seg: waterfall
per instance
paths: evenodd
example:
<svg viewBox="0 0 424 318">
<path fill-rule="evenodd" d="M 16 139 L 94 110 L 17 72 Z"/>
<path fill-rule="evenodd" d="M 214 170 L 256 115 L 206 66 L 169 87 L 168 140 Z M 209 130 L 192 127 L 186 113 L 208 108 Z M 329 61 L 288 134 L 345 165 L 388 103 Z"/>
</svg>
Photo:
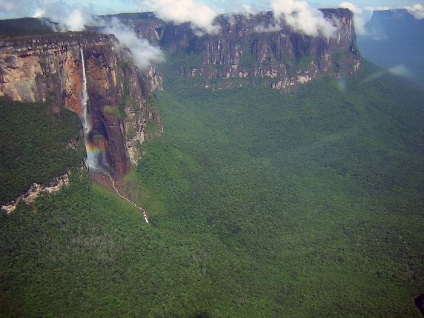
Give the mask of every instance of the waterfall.
<svg viewBox="0 0 424 318">
<path fill-rule="evenodd" d="M 110 179 L 112 187 L 119 197 L 131 204 L 142 212 L 145 222 L 150 225 L 151 224 L 148 218 L 147 211 L 128 198 L 121 194 L 115 184 L 115 180 L 108 171 L 111 171 L 106 159 L 104 143 L 97 141 L 90 140 L 89 136 L 92 129 L 91 122 L 88 113 L 88 102 L 89 98 L 87 90 L 87 83 L 85 61 L 84 53 L 82 47 L 80 47 L 82 78 L 81 101 L 82 109 L 80 117 L 83 128 L 84 140 L 87 156 L 85 162 L 88 169 L 107 176 Z"/>
<path fill-rule="evenodd" d="M 82 111 L 80 115 L 81 121 L 83 127 L 84 139 L 87 155 L 86 161 L 86 165 L 90 171 L 90 169 L 97 169 L 97 161 L 96 157 L 92 152 L 92 146 L 89 141 L 89 134 L 91 130 L 91 125 L 88 114 L 88 101 L 89 99 L 87 89 L 87 83 L 86 72 L 84 52 L 81 46 L 80 51 L 81 56 L 82 78 L 82 98 L 81 96 Z"/>
<path fill-rule="evenodd" d="M 84 132 L 84 136 L 87 138 L 91 128 L 89 124 L 87 107 L 88 109 L 88 102 L 87 83 L 85 61 L 83 50 L 81 47 L 80 49 L 82 68 L 82 80 L 83 78 L 82 85 L 82 111 L 81 116 L 82 124 Z"/>
</svg>

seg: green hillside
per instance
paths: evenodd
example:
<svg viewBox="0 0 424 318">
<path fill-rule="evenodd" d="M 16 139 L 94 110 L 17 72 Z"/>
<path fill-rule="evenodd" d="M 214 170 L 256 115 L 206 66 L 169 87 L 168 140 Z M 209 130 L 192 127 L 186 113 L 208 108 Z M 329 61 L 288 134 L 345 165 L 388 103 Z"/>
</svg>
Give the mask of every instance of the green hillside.
<svg viewBox="0 0 424 318">
<path fill-rule="evenodd" d="M 51 34 L 55 32 L 52 28 L 56 28 L 56 24 L 44 19 L 32 18 L 19 18 L 15 19 L 0 20 L 0 38 L 5 38 L 21 36 L 38 35 L 42 35 Z"/>
<path fill-rule="evenodd" d="M 177 81 L 170 69 L 164 69 L 165 91 L 156 93 L 164 127 L 164 137 L 143 146 L 144 158 L 128 178 L 134 200 L 147 209 L 153 226 L 146 225 L 139 211 L 118 198 L 94 186 L 85 178 L 74 177 L 71 187 L 36 202 L 36 214 L 23 205 L 12 215 L 2 215 L 0 223 L 0 316 L 9 317 L 386 317 L 420 317 L 413 298 L 424 292 L 423 244 L 424 178 L 423 150 L 424 124 L 423 94 L 399 79 L 389 75 L 368 80 L 377 70 L 367 63 L 359 77 L 340 80 L 326 79 L 303 86 L 295 93 L 284 94 L 269 89 L 247 87 L 213 92 L 190 87 L 190 82 Z"/>
<path fill-rule="evenodd" d="M 70 111 L 54 112 L 48 103 L 23 103 L 11 102 L 0 98 L 0 201 L 1 205 L 14 199 L 28 190 L 33 182 L 47 184 L 54 181 L 55 177 L 62 175 L 69 169 L 79 166 L 83 160 L 83 142 L 80 133 L 80 121 L 77 115 Z"/>
</svg>

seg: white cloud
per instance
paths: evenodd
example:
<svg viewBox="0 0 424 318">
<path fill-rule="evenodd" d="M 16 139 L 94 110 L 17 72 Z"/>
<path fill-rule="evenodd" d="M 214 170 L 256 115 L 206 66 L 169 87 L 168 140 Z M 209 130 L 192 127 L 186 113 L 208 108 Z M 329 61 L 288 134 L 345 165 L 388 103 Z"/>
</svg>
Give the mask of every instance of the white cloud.
<svg viewBox="0 0 424 318">
<path fill-rule="evenodd" d="M 38 7 L 34 16 L 39 17 L 45 17 L 59 24 L 58 28 L 62 31 L 81 31 L 85 29 L 85 25 L 91 24 L 95 24 L 95 21 L 93 17 L 94 13 L 92 8 L 81 5 L 76 4 L 72 6 L 68 5 L 61 1 L 55 1 L 46 3 L 42 6 Z"/>
<path fill-rule="evenodd" d="M 332 37 L 334 34 L 336 29 L 331 22 L 325 19 L 322 12 L 316 8 L 310 5 L 306 1 L 294 0 L 270 0 L 270 6 L 276 17 L 281 16 L 285 19 L 286 23 L 291 26 L 294 30 L 310 36 L 319 36 Z"/>
<path fill-rule="evenodd" d="M 357 34 L 364 34 L 366 33 L 365 26 L 366 21 L 364 15 L 363 16 L 364 11 L 361 7 L 357 7 L 353 4 L 348 2 L 342 2 L 339 6 L 339 7 L 348 9 L 354 13 L 354 18 L 355 30 Z"/>
<path fill-rule="evenodd" d="M 259 33 L 270 32 L 278 32 L 282 30 L 282 26 L 276 23 L 275 23 L 267 26 L 263 24 L 261 24 L 255 27 L 254 30 L 254 31 Z"/>
<path fill-rule="evenodd" d="M 252 6 L 248 4 L 243 3 L 241 6 L 242 10 L 243 11 L 250 14 L 254 12 L 254 10 Z"/>
<path fill-rule="evenodd" d="M 94 11 L 93 7 L 87 7 L 80 5 L 76 5 L 70 6 L 61 1 L 55 2 L 49 2 L 45 7 L 39 7 L 37 13 L 38 17 L 45 17 L 59 24 L 58 29 L 62 31 L 80 31 L 84 30 L 86 25 L 97 26 L 101 26 L 108 25 L 104 32 L 108 34 L 114 34 L 119 42 L 118 47 L 121 49 L 129 49 L 130 54 L 133 59 L 135 64 L 141 69 L 147 69 L 151 64 L 161 62 L 165 59 L 162 51 L 158 48 L 150 45 L 147 40 L 138 38 L 135 32 L 127 26 L 124 26 L 117 18 L 107 23 L 98 18 L 94 18 Z"/>
<path fill-rule="evenodd" d="M 413 14 L 416 19 L 424 19 L 424 6 L 420 4 L 416 4 L 412 6 L 406 6 L 405 8 L 412 14 Z"/>
<path fill-rule="evenodd" d="M 376 11 L 380 11 L 389 10 L 393 8 L 389 6 L 388 6 L 364 6 L 364 10 L 370 12 Z"/>
<path fill-rule="evenodd" d="M 115 35 L 119 41 L 119 47 L 122 49 L 128 48 L 131 54 L 131 56 L 135 64 L 141 69 L 146 69 L 151 65 L 155 63 L 159 63 L 164 61 L 164 55 L 162 51 L 157 47 L 151 46 L 147 40 L 138 38 L 135 31 L 124 25 L 117 19 L 113 19 L 109 26 L 105 30 L 106 33 L 110 33 Z"/>
<path fill-rule="evenodd" d="M 32 17 L 35 18 L 43 18 L 41 17 L 45 16 L 45 10 L 39 8 L 37 9 L 36 10 Z"/>
<path fill-rule="evenodd" d="M 190 22 L 195 26 L 202 29 L 208 33 L 213 34 L 219 32 L 219 27 L 214 25 L 213 22 L 218 13 L 217 11 L 204 4 L 197 3 L 192 0 L 142 0 L 141 3 L 144 7 L 155 12 L 159 18 L 167 21 L 171 21 L 178 23 Z"/>
<path fill-rule="evenodd" d="M 86 24 L 90 22 L 92 16 L 85 11 L 77 8 L 74 8 L 69 14 L 64 21 L 64 24 L 67 29 L 74 31 L 79 31 L 84 30 Z"/>
</svg>

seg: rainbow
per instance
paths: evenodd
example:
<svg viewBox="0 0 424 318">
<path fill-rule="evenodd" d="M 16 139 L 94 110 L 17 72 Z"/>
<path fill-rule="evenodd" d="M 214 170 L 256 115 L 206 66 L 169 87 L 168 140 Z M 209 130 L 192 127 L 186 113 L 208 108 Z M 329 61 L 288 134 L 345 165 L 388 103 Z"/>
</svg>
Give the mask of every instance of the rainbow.
<svg viewBox="0 0 424 318">
<path fill-rule="evenodd" d="M 108 168 L 106 157 L 106 142 L 104 136 L 98 134 L 92 135 L 92 124 L 90 118 L 88 114 L 88 102 L 89 98 L 87 90 L 87 83 L 85 63 L 84 53 L 82 47 L 80 49 L 81 56 L 82 80 L 82 89 L 81 96 L 82 112 L 80 116 L 84 134 L 84 139 L 87 156 L 85 162 L 86 165 L 89 170 L 104 170 L 101 168 Z"/>
<path fill-rule="evenodd" d="M 106 158 L 106 141 L 104 137 L 100 135 L 95 135 L 92 141 L 88 139 L 90 138 L 85 138 L 85 146 L 87 154 L 86 160 L 86 164 L 89 169 L 102 170 L 102 167 L 108 168 L 108 164 Z"/>
</svg>

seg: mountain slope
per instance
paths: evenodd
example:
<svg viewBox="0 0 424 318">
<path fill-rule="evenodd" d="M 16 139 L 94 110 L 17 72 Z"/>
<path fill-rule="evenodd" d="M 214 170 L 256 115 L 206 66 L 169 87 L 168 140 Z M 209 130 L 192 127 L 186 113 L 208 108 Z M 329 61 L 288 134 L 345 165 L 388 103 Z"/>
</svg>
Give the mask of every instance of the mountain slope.
<svg viewBox="0 0 424 318">
<path fill-rule="evenodd" d="M 71 187 L 58 194 L 36 201 L 37 214 L 32 214 L 23 205 L 12 215 L 2 215 L 0 234 L 0 260 L 5 265 L 0 278 L 0 311 L 5 316 L 26 316 L 109 317 L 123 316 L 226 317 L 295 317 L 420 316 L 413 303 L 423 285 L 422 245 L 424 173 L 422 142 L 424 135 L 423 125 L 422 94 L 393 76 L 369 77 L 380 71 L 367 64 L 360 75 L 342 80 L 326 79 L 307 84 L 294 94 L 282 94 L 271 89 L 239 88 L 218 92 L 192 89 L 190 81 L 174 81 L 168 70 L 164 69 L 165 91 L 157 94 L 165 131 L 164 138 L 144 145 L 145 156 L 127 181 L 142 190 L 132 192 L 134 200 L 142 203 L 152 219 L 152 227 L 147 227 L 139 212 L 113 196 L 89 185 L 86 180 L 74 180 Z"/>
<path fill-rule="evenodd" d="M 80 122 L 78 116 L 66 110 L 60 112 L 54 111 L 51 103 L 16 103 L 0 98 L 0 105 L 0 162 L 0 206 L 15 199 L 28 190 L 33 183 L 50 184 L 54 179 L 70 170 L 78 167 L 82 164 L 84 155 L 83 144 L 83 137 L 80 131 Z"/>
</svg>

